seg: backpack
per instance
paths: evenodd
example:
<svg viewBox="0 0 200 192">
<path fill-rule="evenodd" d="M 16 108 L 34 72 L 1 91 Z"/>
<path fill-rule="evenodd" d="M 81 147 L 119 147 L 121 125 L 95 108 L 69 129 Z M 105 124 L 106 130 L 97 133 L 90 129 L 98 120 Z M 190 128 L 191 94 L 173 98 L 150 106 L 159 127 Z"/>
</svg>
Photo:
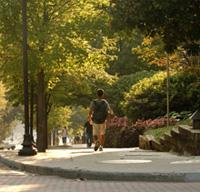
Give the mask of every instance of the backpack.
<svg viewBox="0 0 200 192">
<path fill-rule="evenodd" d="M 104 123 L 107 118 L 108 114 L 108 105 L 106 101 L 104 100 L 94 100 L 93 103 L 93 116 L 92 118 L 93 122 L 99 124 Z"/>
</svg>

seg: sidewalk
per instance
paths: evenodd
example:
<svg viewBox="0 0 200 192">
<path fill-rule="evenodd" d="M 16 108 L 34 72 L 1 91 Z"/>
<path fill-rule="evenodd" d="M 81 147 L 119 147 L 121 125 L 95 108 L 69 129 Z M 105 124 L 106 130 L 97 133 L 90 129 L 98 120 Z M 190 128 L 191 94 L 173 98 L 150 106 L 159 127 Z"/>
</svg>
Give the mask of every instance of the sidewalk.
<svg viewBox="0 0 200 192">
<path fill-rule="evenodd" d="M 18 151 L 0 151 L 0 161 L 12 167 L 29 172 L 45 175 L 56 175 L 71 179 L 109 180 L 132 181 L 163 181 L 172 182 L 174 181 L 179 182 L 200 181 L 200 156 L 179 156 L 175 154 L 162 152 L 146 151 L 135 148 L 127 148 L 119 149 L 107 148 L 102 152 L 94 152 L 92 148 L 88 149 L 83 145 L 78 145 L 64 149 L 50 149 L 45 153 L 39 153 L 35 156 L 27 156 L 29 157 L 18 156 Z"/>
</svg>

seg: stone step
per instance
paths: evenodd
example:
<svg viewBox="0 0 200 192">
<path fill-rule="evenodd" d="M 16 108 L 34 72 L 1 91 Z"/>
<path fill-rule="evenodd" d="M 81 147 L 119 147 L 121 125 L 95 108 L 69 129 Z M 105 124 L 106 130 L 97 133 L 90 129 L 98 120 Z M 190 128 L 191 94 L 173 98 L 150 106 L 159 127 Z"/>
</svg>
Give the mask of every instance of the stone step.
<svg viewBox="0 0 200 192">
<path fill-rule="evenodd" d="M 165 151 L 170 151 L 172 146 L 171 147 L 171 142 L 170 144 L 167 140 L 166 141 L 164 137 L 161 137 L 159 141 L 162 146 L 163 144 L 164 150 Z"/>
<path fill-rule="evenodd" d="M 164 135 L 164 139 L 171 145 L 173 146 L 176 145 L 177 138 L 175 138 L 170 134 L 172 133 L 165 133 Z"/>
<path fill-rule="evenodd" d="M 193 140 L 191 141 L 196 140 L 200 140 L 200 129 L 192 129 L 192 127 L 187 125 L 179 125 L 178 128 L 180 134 L 182 138 L 186 138 L 188 140 Z"/>
<path fill-rule="evenodd" d="M 179 133 L 183 136 L 188 136 L 188 134 L 191 134 L 192 127 L 191 127 L 187 125 L 179 125 L 178 128 Z"/>
<path fill-rule="evenodd" d="M 158 151 L 165 151 L 164 148 L 164 146 L 158 141 L 154 139 L 151 141 L 152 147 L 152 149 Z"/>
<path fill-rule="evenodd" d="M 179 128 L 173 128 L 170 133 L 173 138 L 177 138 L 180 137 L 180 133 L 178 129 Z"/>
<path fill-rule="evenodd" d="M 151 142 L 154 138 L 152 135 L 139 135 L 139 148 L 147 150 L 151 150 L 152 149 Z"/>
<path fill-rule="evenodd" d="M 164 137 L 160 137 L 159 140 L 160 144 L 164 145 L 165 144 L 165 140 Z"/>
</svg>

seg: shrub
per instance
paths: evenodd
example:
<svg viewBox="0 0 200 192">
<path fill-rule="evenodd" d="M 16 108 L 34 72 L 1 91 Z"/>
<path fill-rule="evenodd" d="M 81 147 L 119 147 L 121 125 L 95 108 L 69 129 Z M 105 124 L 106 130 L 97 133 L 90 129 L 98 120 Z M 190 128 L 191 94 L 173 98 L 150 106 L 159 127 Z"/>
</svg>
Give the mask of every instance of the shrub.
<svg viewBox="0 0 200 192">
<path fill-rule="evenodd" d="M 139 136 L 141 133 L 142 135 L 144 130 L 142 129 L 137 128 L 133 126 L 129 126 L 131 127 L 111 127 L 106 129 L 105 142 L 105 147 L 119 147 L 117 148 L 124 147 L 137 147 L 139 144 Z"/>
<path fill-rule="evenodd" d="M 145 78 L 138 83 L 133 86 L 127 94 L 126 92 L 125 98 L 125 102 L 123 103 L 127 116 L 131 119 L 135 121 L 138 119 L 142 119 L 155 118 L 157 117 L 165 114 L 166 102 L 164 98 L 166 97 L 166 92 L 163 88 L 163 82 L 166 76 L 167 75 L 163 72 L 159 72 L 154 75 L 150 78 Z"/>
<path fill-rule="evenodd" d="M 185 120 L 191 117 L 192 113 L 191 111 L 183 111 L 179 113 L 174 111 L 170 113 L 170 117 L 171 117 L 177 120 L 177 121 L 181 120 Z"/>
<path fill-rule="evenodd" d="M 160 117 L 155 119 L 151 120 L 153 119 L 143 120 L 137 120 L 135 124 L 133 125 L 136 127 L 142 129 L 146 129 L 144 130 L 149 129 L 160 128 L 166 126 L 167 124 L 167 117 Z M 175 125 L 177 121 L 173 118 L 169 118 L 169 125 Z"/>
<path fill-rule="evenodd" d="M 116 117 L 112 118 L 107 129 L 106 128 L 105 141 L 105 147 L 134 147 L 138 146 L 139 142 L 139 135 L 142 134 L 143 134 L 144 129 L 140 127 L 136 127 L 132 125 L 129 124 L 127 117 Z"/>
<path fill-rule="evenodd" d="M 121 118 L 114 116 L 116 117 L 112 118 L 108 128 L 106 129 L 105 142 L 105 147 L 137 147 L 139 144 L 139 135 L 141 135 L 148 129 L 152 129 L 159 128 L 163 127 L 167 125 L 167 119 L 166 117 L 162 117 L 154 119 L 143 120 L 139 120 L 135 123 L 131 125 L 127 118 L 125 117 Z M 169 124 L 171 125 L 175 125 L 176 124 L 176 120 L 174 118 L 170 118 L 169 120 Z"/>
<path fill-rule="evenodd" d="M 149 78 L 145 78 L 138 83 L 132 86 L 129 92 L 126 93 L 125 98 L 125 102 L 122 102 L 125 111 L 127 116 L 131 119 L 135 121 L 138 119 L 152 119 L 166 114 L 166 72 L 159 72 Z M 175 111 L 179 113 L 182 111 L 194 111 L 200 107 L 200 77 L 192 73 L 187 72 L 182 72 L 180 73 L 175 73 L 171 74 L 170 81 L 170 110 Z"/>
<path fill-rule="evenodd" d="M 123 101 L 124 101 L 124 93 L 130 90 L 131 87 L 135 84 L 139 82 L 142 78 L 153 76 L 151 75 L 155 73 L 155 71 L 143 71 L 128 75 L 124 75 L 118 78 L 115 82 L 110 88 L 106 90 L 106 92 L 109 96 L 109 100 L 112 105 L 112 107 L 115 112 L 118 116 L 123 116 L 124 114 L 123 108 L 121 106 L 120 102 Z"/>
</svg>

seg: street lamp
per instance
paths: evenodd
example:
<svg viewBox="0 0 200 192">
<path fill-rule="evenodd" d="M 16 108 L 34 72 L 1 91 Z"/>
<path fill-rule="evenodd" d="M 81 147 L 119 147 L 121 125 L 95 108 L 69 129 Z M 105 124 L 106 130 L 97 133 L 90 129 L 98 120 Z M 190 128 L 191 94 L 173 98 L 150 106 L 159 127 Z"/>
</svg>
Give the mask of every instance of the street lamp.
<svg viewBox="0 0 200 192">
<path fill-rule="evenodd" d="M 25 131 L 23 143 L 22 142 L 23 148 L 19 151 L 18 155 L 23 156 L 29 156 L 37 154 L 36 150 L 34 148 L 33 150 L 32 139 L 30 134 L 29 121 L 29 107 L 28 88 L 28 62 L 27 43 L 27 13 L 26 15 L 27 9 L 27 0 L 22 0 L 22 22 L 23 40 L 23 67 L 24 93 L 24 109 L 25 127 Z"/>
<path fill-rule="evenodd" d="M 169 56 L 167 53 L 167 127 L 169 127 L 169 105 L 170 105 L 169 101 L 170 103 L 169 98 L 169 90 L 170 82 L 169 80 L 170 76 L 169 65 L 170 59 L 169 61 Z"/>
</svg>

